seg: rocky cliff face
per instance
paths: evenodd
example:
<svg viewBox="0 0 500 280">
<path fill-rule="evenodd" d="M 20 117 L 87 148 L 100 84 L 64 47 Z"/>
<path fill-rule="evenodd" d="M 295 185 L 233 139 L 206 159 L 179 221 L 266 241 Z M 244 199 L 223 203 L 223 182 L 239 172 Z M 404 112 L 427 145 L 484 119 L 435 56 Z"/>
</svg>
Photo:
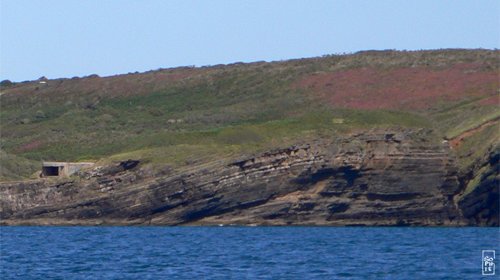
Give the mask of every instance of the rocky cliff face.
<svg viewBox="0 0 500 280">
<path fill-rule="evenodd" d="M 459 206 L 462 210 L 463 216 L 468 219 L 470 224 L 490 226 L 496 226 L 500 225 L 500 210 L 499 212 L 500 197 L 499 193 L 500 189 L 500 181 L 499 177 L 500 171 L 500 153 L 497 151 L 492 151 L 487 157 L 483 164 L 479 169 L 487 171 L 472 178 L 479 181 L 477 188 L 462 196 L 458 203 Z"/>
<path fill-rule="evenodd" d="M 360 133 L 330 141 L 324 140 L 277 150 L 225 164 L 214 163 L 164 175 L 152 176 L 144 172 L 138 162 L 127 162 L 115 167 L 101 167 L 67 180 L 42 180 L 0 184 L 0 217 L 3 224 L 137 224 L 168 225 L 191 224 L 204 225 L 227 224 L 262 225 L 454 225 L 481 224 L 485 219 L 487 225 L 498 225 L 494 211 L 485 212 L 480 196 L 484 192 L 493 202 L 498 199 L 498 192 L 490 192 L 491 185 L 477 190 L 480 195 L 471 194 L 456 204 L 455 197 L 463 188 L 459 182 L 455 162 L 447 143 L 434 143 L 427 141 L 428 137 L 422 137 L 423 131 L 418 132 L 406 130 L 389 131 L 385 130 Z"/>
</svg>

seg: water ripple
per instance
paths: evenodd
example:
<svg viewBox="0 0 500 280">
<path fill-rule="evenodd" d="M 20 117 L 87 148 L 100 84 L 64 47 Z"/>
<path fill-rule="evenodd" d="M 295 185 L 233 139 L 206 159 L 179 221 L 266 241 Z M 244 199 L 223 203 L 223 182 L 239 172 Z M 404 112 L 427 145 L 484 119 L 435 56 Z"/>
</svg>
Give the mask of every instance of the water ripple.
<svg viewBox="0 0 500 280">
<path fill-rule="evenodd" d="M 375 227 L 357 228 L 312 227 L 85 227 L 0 227 L 0 279 L 213 279 L 399 279 L 477 279 L 481 277 L 481 249 L 499 250 L 500 232 L 498 228 L 379 228 Z"/>
</svg>

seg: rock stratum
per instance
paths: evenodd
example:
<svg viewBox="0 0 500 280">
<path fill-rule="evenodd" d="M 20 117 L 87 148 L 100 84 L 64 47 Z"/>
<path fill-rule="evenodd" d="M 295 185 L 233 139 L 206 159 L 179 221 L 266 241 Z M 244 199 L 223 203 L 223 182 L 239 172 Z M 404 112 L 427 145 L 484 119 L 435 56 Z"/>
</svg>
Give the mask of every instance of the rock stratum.
<svg viewBox="0 0 500 280">
<path fill-rule="evenodd" d="M 115 165 L 97 167 L 67 179 L 44 179 L 0 184 L 0 218 L 3 225 L 99 225 L 103 224 L 124 225 L 321 225 L 348 226 L 379 225 L 402 226 L 412 225 L 441 226 L 461 226 L 468 225 L 499 226 L 498 164 L 499 154 L 492 151 L 480 166 L 488 168 L 493 177 L 483 174 L 479 186 L 469 193 L 464 193 L 466 180 L 457 173 L 456 158 L 447 142 L 429 141 L 424 130 L 390 130 L 384 129 L 361 132 L 338 138 L 332 141 L 320 140 L 271 151 L 229 162 L 216 161 L 182 170 L 153 176 L 141 169 L 141 162 L 131 160 Z"/>
<path fill-rule="evenodd" d="M 279 61 L 162 69 L 103 77 L 97 75 L 16 82 L 0 81 L 0 220 L 3 225 L 316 225 L 368 225 L 499 226 L 500 50 L 443 49 L 416 51 L 364 51 L 356 53 Z M 95 167 L 65 178 L 39 178 L 41 162 L 93 162 Z"/>
</svg>

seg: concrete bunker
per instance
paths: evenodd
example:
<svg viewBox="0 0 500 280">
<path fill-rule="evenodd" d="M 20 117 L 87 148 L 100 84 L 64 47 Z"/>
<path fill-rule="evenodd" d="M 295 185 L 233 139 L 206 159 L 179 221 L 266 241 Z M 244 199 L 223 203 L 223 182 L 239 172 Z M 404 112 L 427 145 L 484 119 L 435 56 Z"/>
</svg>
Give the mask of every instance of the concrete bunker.
<svg viewBox="0 0 500 280">
<path fill-rule="evenodd" d="M 95 164 L 91 162 L 42 162 L 42 166 L 41 177 L 66 177 L 71 175 L 75 173 L 84 168 L 90 167 Z"/>
</svg>

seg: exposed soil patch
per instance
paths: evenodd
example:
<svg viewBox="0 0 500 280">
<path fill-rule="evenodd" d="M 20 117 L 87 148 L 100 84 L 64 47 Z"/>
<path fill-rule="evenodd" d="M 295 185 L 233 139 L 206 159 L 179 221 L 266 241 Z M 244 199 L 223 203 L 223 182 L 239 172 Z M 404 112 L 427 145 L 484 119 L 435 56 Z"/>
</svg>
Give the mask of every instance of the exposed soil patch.
<svg viewBox="0 0 500 280">
<path fill-rule="evenodd" d="M 490 126 L 494 125 L 498 125 L 498 119 L 495 119 L 482 124 L 479 126 L 472 129 L 468 130 L 461 134 L 449 140 L 450 147 L 454 149 L 458 148 L 461 145 L 465 138 L 467 138 L 481 131 Z"/>
<path fill-rule="evenodd" d="M 360 68 L 330 73 L 314 74 L 303 78 L 296 82 L 295 86 L 318 96 L 333 106 L 360 109 L 425 109 L 434 106 L 439 102 L 448 101 L 457 101 L 467 97 L 490 96 L 496 96 L 499 85 L 498 74 L 494 71 L 485 71 L 480 63 L 461 63 L 445 69 L 433 69 L 429 67 L 410 67 L 394 69 Z"/>
<path fill-rule="evenodd" d="M 26 152 L 37 149 L 38 148 L 42 146 L 43 142 L 39 140 L 35 140 L 28 143 L 22 145 L 18 147 L 16 151 L 22 153 L 22 152 Z"/>
</svg>

